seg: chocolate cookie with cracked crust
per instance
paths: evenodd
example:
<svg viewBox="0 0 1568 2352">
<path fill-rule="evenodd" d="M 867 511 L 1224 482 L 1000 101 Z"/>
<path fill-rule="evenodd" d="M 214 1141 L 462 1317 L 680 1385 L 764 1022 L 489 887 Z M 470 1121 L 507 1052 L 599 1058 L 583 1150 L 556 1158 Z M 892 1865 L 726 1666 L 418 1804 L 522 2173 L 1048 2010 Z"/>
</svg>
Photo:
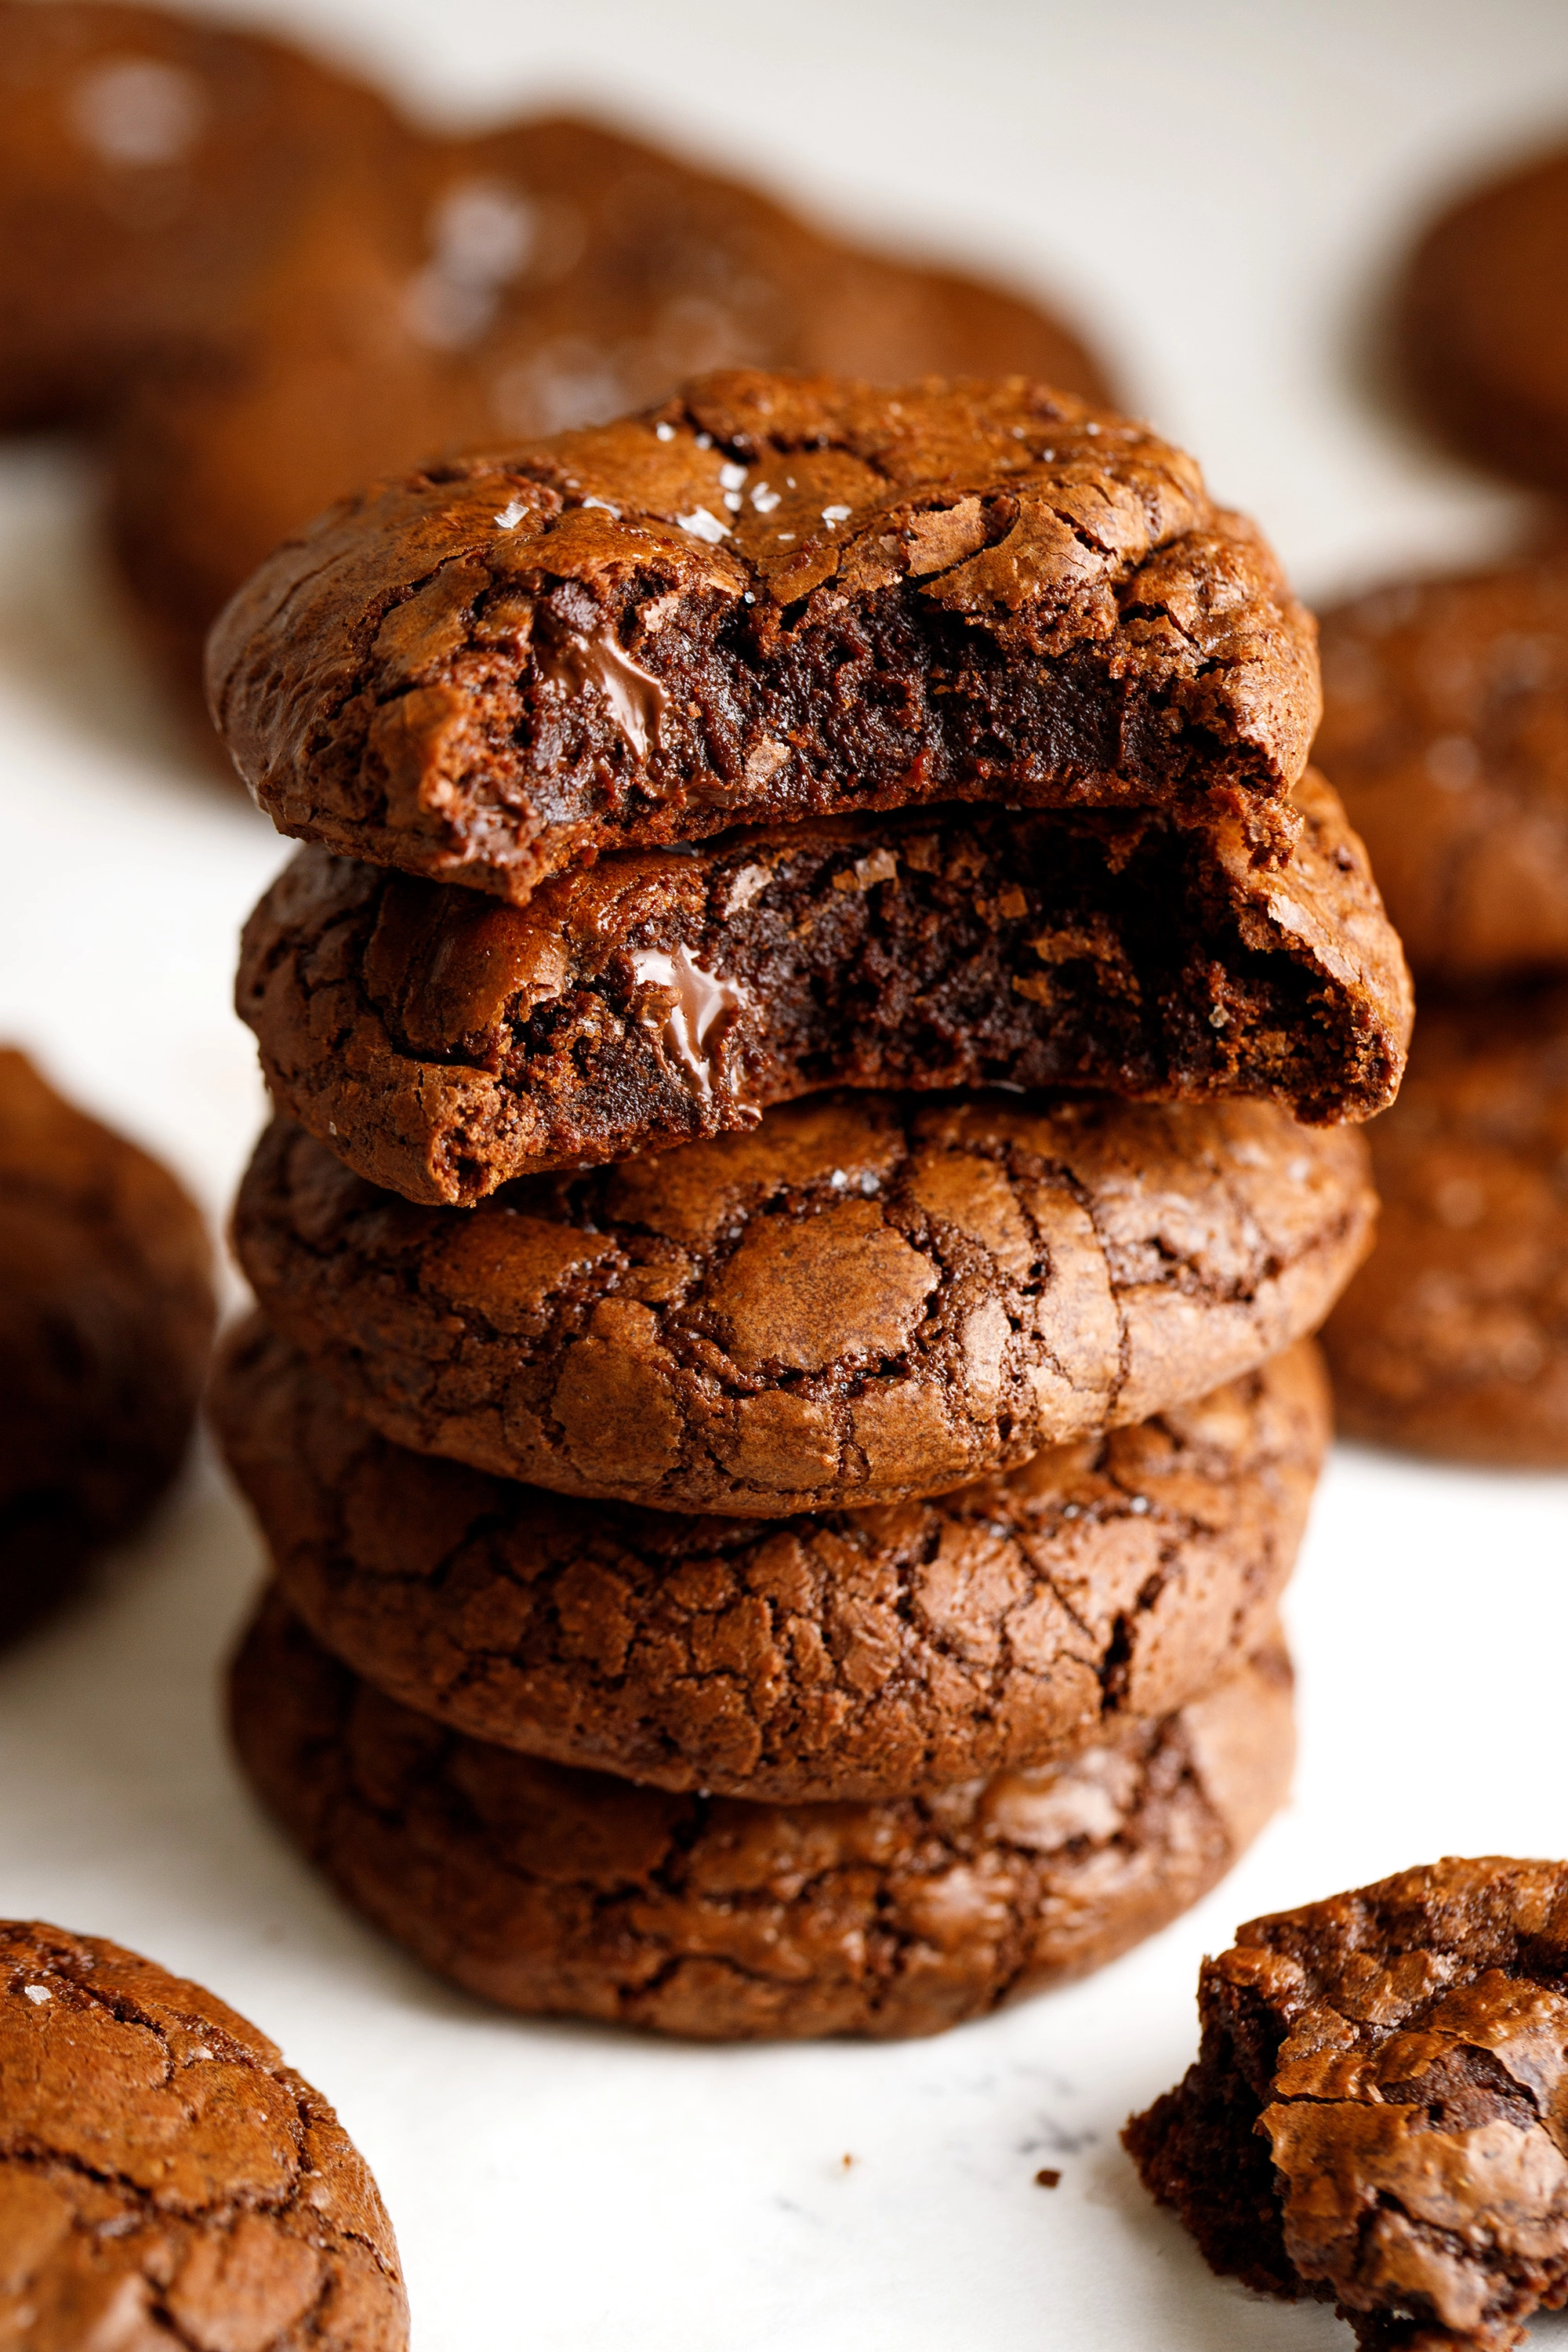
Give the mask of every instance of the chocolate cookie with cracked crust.
<svg viewBox="0 0 1568 2352">
<path fill-rule="evenodd" d="M 20 1052 L 0 1048 L 0 1635 L 14 1632 L 46 1611 L 79 1580 L 93 1554 L 138 1527 L 174 1477 L 190 1439 L 216 1315 L 209 1241 L 199 1210 L 161 1163 L 58 1097 Z"/>
<path fill-rule="evenodd" d="M 153 7 L 71 0 L 2 0 L 0 26 L 0 424 L 11 428 L 95 418 L 123 395 L 131 364 L 204 334 L 210 313 L 318 205 L 328 184 L 370 175 L 412 141 L 373 91 L 282 44 Z"/>
<path fill-rule="evenodd" d="M 1447 1003 L 1424 996 L 1408 1076 L 1398 1103 L 1367 1130 L 1382 1208 L 1375 1247 L 1330 1318 L 1323 1333 L 1344 1433 L 1447 1458 L 1520 1468 L 1568 1466 L 1568 986 L 1557 986 Z"/>
<path fill-rule="evenodd" d="M 383 1696 L 322 1650 L 273 1593 L 242 1648 L 231 1678 L 231 1724 L 243 1765 L 265 1803 L 352 1904 L 434 1969 L 486 1998 L 522 2012 L 580 2015 L 707 2041 L 931 2033 L 1098 1967 L 1163 1926 L 1216 1883 L 1285 1796 L 1293 1757 L 1289 1664 L 1277 1639 L 1206 1697 L 1153 1724 L 1131 1718 L 1072 1760 L 886 1804 L 777 1806 L 644 1788 L 465 1738 Z"/>
<path fill-rule="evenodd" d="M 1042 806 L 1152 805 L 1237 815 L 1260 857 L 1282 857 L 1300 826 L 1288 809 L 1320 711 L 1314 629 L 1251 523 L 1213 506 L 1194 462 L 1143 427 L 1021 377 L 881 392 L 853 382 L 737 372 L 707 376 L 648 415 L 438 467 L 346 501 L 266 562 L 214 628 L 208 670 L 213 713 L 243 776 L 279 827 L 345 854 L 524 899 L 543 877 L 607 849 L 700 840 L 733 826 L 959 799 Z"/>
<path fill-rule="evenodd" d="M 1322 615 L 1324 717 L 1315 747 L 1364 839 L 1390 914 L 1417 974 L 1450 985 L 1518 980 L 1568 968 L 1568 562 L 1548 555 L 1486 572 L 1388 585 Z"/>
<path fill-rule="evenodd" d="M 1568 273 L 1568 150 L 1558 147 L 1465 194 L 1427 230 L 1410 262 L 1399 301 L 1398 335 L 1406 379 L 1428 418 L 1469 458 L 1557 492 L 1568 491 L 1568 334 L 1560 303 L 1542 291 L 1561 286 Z"/>
<path fill-rule="evenodd" d="M 1262 1639 L 1292 1565 L 1329 1432 L 1326 1382 L 1310 1343 L 1196 1403 L 1101 1439 L 1043 1452 L 1022 1469 L 926 1502 L 758 1523 L 566 1500 L 393 1446 L 356 1419 L 289 1345 L 253 1322 L 229 1342 L 209 1404 L 229 1464 L 258 1519 L 282 1593 L 326 1647 L 393 1697 L 479 1739 L 659 1786 L 787 1802 L 892 1797 L 1066 1754 L 1115 1732 L 1126 1717 L 1169 1715 L 1235 1669 Z"/>
<path fill-rule="evenodd" d="M 353 1408 L 396 1442 L 565 1493 L 758 1517 L 930 1494 L 1026 1460 L 1042 1446 L 1136 1423 L 1243 1374 L 1315 1327 L 1365 1249 L 1373 1214 L 1364 1146 L 1354 1129 L 1304 1130 L 1265 1104 L 1156 1108 L 1080 1098 L 916 1097 L 859 1094 L 781 1107 L 752 1130 L 595 1171 L 524 1180 L 470 1211 L 418 1208 L 365 1184 L 292 1122 L 276 1120 L 260 1142 L 236 1205 L 235 1243 L 264 1311 L 325 1370 Z"/>
<path fill-rule="evenodd" d="M 594 122 L 552 116 L 523 120 L 474 140 L 422 142 L 374 184 L 308 207 L 291 237 L 212 307 L 202 349 L 144 372 L 131 389 L 111 448 L 111 521 L 116 551 L 140 607 L 200 686 L 202 638 L 216 613 L 258 563 L 336 498 L 446 451 L 595 424 L 666 395 L 692 371 L 727 363 L 820 369 L 899 383 L 928 373 L 1024 372 L 1092 399 L 1108 396 L 1097 362 L 1041 307 L 966 277 L 877 257 L 819 232 L 756 190 Z"/>
<path fill-rule="evenodd" d="M 1409 1029 L 1409 981 L 1363 853 L 1331 790 L 1310 772 L 1295 793 L 1305 835 L 1284 871 L 1256 866 L 1235 821 L 1183 826 L 1154 811 L 1011 815 L 970 808 L 750 830 L 682 854 L 625 851 L 542 886 L 524 908 L 303 848 L 251 915 L 244 938 L 236 1005 L 257 1034 L 273 1099 L 363 1176 L 416 1201 L 466 1204 L 532 1171 L 611 1160 L 752 1124 L 762 1108 L 837 1083 L 883 1087 L 1075 1084 L 1145 1100 L 1258 1095 L 1315 1124 L 1368 1116 L 1393 1098 Z"/>
<path fill-rule="evenodd" d="M 1201 2054 L 1180 2085 L 1129 2124 L 1123 2138 L 1151 2192 L 1179 2213 L 1212 2267 L 1269 2294 L 1331 2299 L 1368 2352 L 1509 2352 L 1532 2312 L 1568 2302 L 1568 2173 L 1563 2117 L 1568 2096 L 1568 1865 L 1495 1858 L 1446 1861 L 1241 1927 L 1233 1948 L 1204 1963 L 1199 1988 Z"/>
<path fill-rule="evenodd" d="M 266 2352 L 404 2352 L 408 2335 L 406 2304 L 393 2231 L 371 2174 L 324 2099 L 288 2067 L 270 2041 L 208 1991 L 114 1944 L 37 1922 L 0 1921 L 0 2337 L 30 2352 L 83 2352 L 83 2347 L 167 2346 L 174 2352 L 266 2347 Z"/>
</svg>

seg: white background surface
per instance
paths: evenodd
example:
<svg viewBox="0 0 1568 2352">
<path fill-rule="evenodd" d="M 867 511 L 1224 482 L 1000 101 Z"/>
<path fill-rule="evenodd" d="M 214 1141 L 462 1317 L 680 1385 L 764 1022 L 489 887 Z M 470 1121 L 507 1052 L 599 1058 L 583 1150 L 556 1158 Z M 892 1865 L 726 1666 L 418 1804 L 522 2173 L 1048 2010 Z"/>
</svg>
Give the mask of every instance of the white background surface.
<svg viewBox="0 0 1568 2352">
<path fill-rule="evenodd" d="M 1161 1937 L 1083 1986 L 929 2044 L 707 2052 L 502 2018 L 446 1990 L 347 1916 L 257 1818 L 225 1757 L 216 1671 L 259 1570 L 257 1541 L 210 1465 L 199 1464 L 155 1530 L 68 1616 L 0 1664 L 0 1907 L 115 1936 L 208 1982 L 264 2026 L 336 2103 L 377 2171 L 403 2242 L 421 2352 L 910 2352 L 1326 2347 L 1350 2339 L 1322 2310 L 1274 2306 L 1210 2279 L 1174 2225 L 1148 2209 L 1114 2140 L 1123 2116 L 1173 2080 L 1191 2055 L 1195 1963 L 1244 1917 L 1450 1851 L 1568 1852 L 1562 1732 L 1568 1479 L 1488 1478 L 1342 1452 L 1326 1478 L 1289 1612 L 1301 1677 L 1302 1758 L 1295 1803 L 1215 1896 Z M 1368 323 L 1408 228 L 1451 182 L 1522 137 L 1568 123 L 1568 13 L 1559 0 L 1320 0 L 1312 7 L 800 0 L 786 13 L 685 0 L 544 9 L 468 0 L 304 0 L 275 13 L 456 119 L 584 96 L 807 195 L 821 210 L 1061 290 L 1118 364 L 1130 403 L 1199 452 L 1219 490 L 1260 513 L 1308 594 L 1326 594 L 1405 563 L 1460 561 L 1503 541 L 1523 509 L 1420 446 L 1376 401 Z M 28 1043 L 82 1099 L 166 1153 L 219 1216 L 263 1112 L 249 1041 L 227 1011 L 237 927 L 285 852 L 259 818 L 193 764 L 140 670 L 93 553 L 90 470 L 59 449 L 0 449 L 0 1032 Z M 1041 2164 L 1063 2167 L 1054 2194 L 1031 2185 Z"/>
</svg>

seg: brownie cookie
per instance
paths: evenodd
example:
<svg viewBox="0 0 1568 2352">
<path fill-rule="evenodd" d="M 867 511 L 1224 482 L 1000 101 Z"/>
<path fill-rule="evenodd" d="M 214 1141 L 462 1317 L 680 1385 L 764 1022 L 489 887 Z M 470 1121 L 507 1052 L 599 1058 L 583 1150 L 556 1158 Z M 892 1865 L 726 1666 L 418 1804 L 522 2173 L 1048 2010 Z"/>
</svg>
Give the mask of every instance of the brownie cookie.
<svg viewBox="0 0 1568 2352">
<path fill-rule="evenodd" d="M 215 1318 L 209 1243 L 200 1213 L 168 1171 L 148 1155 L 60 1099 L 19 1052 L 0 1048 L 0 1634 L 16 1631 L 69 1589 L 94 1551 L 134 1529 L 173 1478 L 190 1435 Z"/>
<path fill-rule="evenodd" d="M 1069 1762 L 1001 1775 L 888 1804 L 780 1806 L 661 1790 L 540 1760 L 463 1737 L 384 1697 L 323 1651 L 272 1593 L 235 1663 L 231 1723 L 243 1766 L 264 1801 L 350 1902 L 431 1967 L 486 1998 L 523 2012 L 574 2014 L 706 2040 L 931 2033 L 1100 1966 L 1166 1924 L 1215 1884 L 1285 1797 L 1293 1759 L 1289 1664 L 1277 1637 L 1209 1696 L 1155 1723 L 1129 1718 Z"/>
<path fill-rule="evenodd" d="M 836 1083 L 874 1087 L 1078 1084 L 1142 1100 L 1259 1095 L 1314 1125 L 1365 1117 L 1393 1099 L 1411 1020 L 1408 976 L 1362 851 L 1332 793 L 1310 772 L 1295 793 L 1304 835 L 1284 871 L 1255 865 L 1234 819 L 1184 826 L 1159 811 L 1011 814 L 975 809 L 806 822 L 725 836 L 694 853 L 623 851 L 543 885 L 524 908 L 302 847 L 252 915 L 244 935 L 236 1006 L 256 1033 L 273 1099 L 361 1174 L 415 1201 L 466 1205 L 527 1172 L 621 1158 L 753 1124 L 760 1109 Z"/>
<path fill-rule="evenodd" d="M 1151 2192 L 1179 2213 L 1214 2270 L 1275 2294 L 1331 2299 L 1370 2352 L 1437 2352 L 1447 2347 L 1500 2352 L 1521 2342 L 1530 2314 L 1568 2302 L 1568 2176 L 1563 2117 L 1568 2095 L 1568 1865 L 1489 1858 L 1447 1861 L 1240 1927 L 1236 1947 L 1203 1965 L 1199 1989 L 1201 2054 L 1180 2085 L 1129 2125 L 1123 2137 Z"/>
<path fill-rule="evenodd" d="M 1373 1209 L 1363 1142 L 1352 1129 L 1305 1130 L 1262 1104 L 1152 1108 L 1084 1097 L 1028 1106 L 1000 1097 L 914 1098 L 861 1093 L 780 1108 L 752 1130 L 583 1174 L 524 1179 L 471 1211 L 418 1208 L 365 1184 L 292 1122 L 276 1120 L 260 1142 L 236 1207 L 236 1245 L 265 1312 L 327 1372 L 353 1407 L 398 1443 L 566 1493 L 755 1517 L 927 1495 L 1026 1460 L 1042 1447 L 1142 1420 L 1244 1374 L 1316 1326 L 1368 1244 Z"/>
<path fill-rule="evenodd" d="M 1375 1183 L 1383 1203 L 1375 1247 L 1324 1329 L 1341 1424 L 1346 1433 L 1440 1456 L 1510 1467 L 1568 1467 L 1568 990 L 1559 987 L 1448 1004 L 1424 999 L 1408 1077 L 1397 1105 L 1369 1129 Z"/>
<path fill-rule="evenodd" d="M 393 2231 L 370 2172 L 324 2099 L 282 2063 L 275 2045 L 210 1992 L 112 1943 L 35 1922 L 0 1921 L 0 2339 L 24 2352 L 403 2352 L 408 2338 L 407 2308 Z"/>
<path fill-rule="evenodd" d="M 229 1341 L 211 1403 L 228 1463 L 261 1523 L 283 1595 L 329 1648 L 389 1695 L 478 1738 L 665 1787 L 784 1801 L 887 1798 L 1071 1752 L 1131 1716 L 1163 1717 L 1204 1691 L 1257 1648 L 1292 1566 L 1329 1433 L 1327 1393 L 1316 1351 L 1305 1343 L 1210 1397 L 1109 1437 L 1042 1452 L 1026 1467 L 928 1502 L 772 1521 L 703 1518 L 560 1498 L 393 1446 L 356 1419 L 289 1345 L 253 1322 Z"/>
<path fill-rule="evenodd" d="M 1037 308 L 973 280 L 880 259 L 820 235 L 759 193 L 588 121 L 530 119 L 475 141 L 426 145 L 348 203 L 317 205 L 264 270 L 251 271 L 207 323 L 212 352 L 158 368 L 136 387 L 115 446 L 112 502 L 117 551 L 142 604 L 200 677 L 201 638 L 222 604 L 271 551 L 335 498 L 445 451 L 597 423 L 665 396 L 689 373 L 719 365 L 754 364 L 841 372 L 894 383 L 930 373 L 1021 372 L 1095 399 L 1107 396 L 1100 369 L 1074 337 Z"/>
<path fill-rule="evenodd" d="M 279 827 L 342 853 L 522 899 L 548 875 L 608 848 L 700 840 L 735 825 L 958 799 L 1044 806 L 1156 805 L 1232 814 L 1260 856 L 1282 856 L 1299 825 L 1287 808 L 1320 713 L 1314 629 L 1251 523 L 1213 507 L 1194 462 L 1142 427 L 1021 377 L 880 392 L 853 382 L 736 372 L 708 376 L 645 417 L 457 461 L 343 502 L 266 562 L 216 625 L 208 652 L 211 708 L 242 775 Z"/>
<path fill-rule="evenodd" d="M 1400 303 L 1399 335 L 1405 376 L 1426 415 L 1467 457 L 1559 493 L 1568 490 L 1568 325 L 1555 293 L 1568 277 L 1568 151 L 1557 150 L 1511 171 L 1467 195 L 1428 229 L 1409 265 Z"/>
<path fill-rule="evenodd" d="M 1436 579 L 1383 589 L 1326 614 L 1321 624 L 1325 712 L 1316 748 L 1365 842 L 1390 914 L 1417 975 L 1451 983 L 1514 979 L 1568 967 L 1568 562 L 1550 556 L 1467 577 Z"/>
<path fill-rule="evenodd" d="M 152 8 L 75 0 L 0 0 L 0 426 L 11 428 L 97 416 L 123 392 L 127 368 L 142 355 L 200 334 L 213 308 L 308 215 L 325 183 L 384 162 L 400 138 L 390 111 L 370 90 L 274 41 Z"/>
</svg>

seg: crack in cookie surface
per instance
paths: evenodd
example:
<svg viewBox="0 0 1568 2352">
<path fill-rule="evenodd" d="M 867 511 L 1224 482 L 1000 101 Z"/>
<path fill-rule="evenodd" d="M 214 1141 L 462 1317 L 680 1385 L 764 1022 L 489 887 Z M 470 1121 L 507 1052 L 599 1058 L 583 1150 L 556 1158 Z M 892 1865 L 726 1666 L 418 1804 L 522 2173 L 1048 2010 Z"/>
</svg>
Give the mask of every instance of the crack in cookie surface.
<svg viewBox="0 0 1568 2352">
<path fill-rule="evenodd" d="M 1303 1130 L 1261 1104 L 1160 1108 L 1048 1097 L 1036 1108 L 1010 1097 L 826 1096 L 769 1112 L 756 1129 L 604 1170 L 514 1183 L 473 1211 L 419 1209 L 363 1184 L 299 1129 L 279 1120 L 259 1146 L 237 1210 L 237 1246 L 265 1310 L 366 1416 L 397 1442 L 559 1491 L 754 1517 L 934 1493 L 1079 1436 L 1139 1421 L 1250 1370 L 1314 1325 L 1363 1250 L 1371 1223 L 1363 1148 L 1350 1129 Z"/>
<path fill-rule="evenodd" d="M 1244 822 L 1260 859 L 1283 857 L 1300 827 L 1284 804 L 1303 767 L 1319 703 L 1313 628 L 1251 524 L 1212 506 L 1194 463 L 1143 427 L 1021 378 L 881 393 L 856 383 L 740 372 L 706 378 L 650 415 L 430 472 L 347 503 L 264 565 L 214 635 L 209 677 L 215 713 L 242 772 L 279 827 L 345 853 L 523 899 L 549 874 L 609 847 L 702 839 L 736 824 L 960 798 L 1051 805 L 1215 804 Z"/>
<path fill-rule="evenodd" d="M 1068 1764 L 974 1781 L 900 1803 L 779 1806 L 655 1790 L 559 1766 L 463 1738 L 385 1699 L 321 1650 L 275 1593 L 268 1597 L 233 1670 L 232 1720 L 244 1765 L 265 1801 L 353 1903 L 434 1968 L 486 1997 L 522 2011 L 580 2014 L 707 2040 L 931 2032 L 1099 1965 L 1173 1917 L 1220 1876 L 1283 1796 L 1292 1752 L 1289 1663 L 1267 1640 L 1253 1661 L 1205 1699 L 1155 1724 L 1134 1718 Z"/>
<path fill-rule="evenodd" d="M 119 2341 L 141 2332 L 203 2352 L 243 2340 L 282 2352 L 401 2352 L 407 2340 L 406 2305 L 392 2230 L 369 2172 L 325 2100 L 282 2063 L 275 2046 L 210 1993 L 114 1945 L 37 1923 L 0 1922 L 0 2323 L 20 2327 L 35 2352 L 70 2352 L 99 2330 Z"/>
<path fill-rule="evenodd" d="M 1152 2193 L 1179 2210 L 1212 2266 L 1284 2297 L 1309 2294 L 1332 2300 L 1368 2352 L 1508 2351 L 1533 2311 L 1568 2302 L 1568 1874 L 1561 1863 L 1451 1859 L 1241 1927 L 1234 1948 L 1204 1965 L 1199 1991 L 1203 2046 L 1183 2084 L 1128 2126 L 1125 2140 Z"/>
<path fill-rule="evenodd" d="M 1321 1372 L 1307 1345 L 1194 1405 L 1110 1437 L 1042 1454 L 1024 1469 L 929 1503 L 767 1521 L 702 1518 L 564 1500 L 395 1447 L 347 1412 L 321 1374 L 260 1326 L 233 1339 L 213 1388 L 213 1410 L 229 1463 L 258 1517 L 283 1593 L 325 1644 L 393 1697 L 482 1739 L 662 1786 L 784 1801 L 881 1799 L 1069 1752 L 1131 1716 L 1163 1716 L 1205 1690 L 1254 1648 L 1290 1570 L 1329 1429 Z"/>
</svg>

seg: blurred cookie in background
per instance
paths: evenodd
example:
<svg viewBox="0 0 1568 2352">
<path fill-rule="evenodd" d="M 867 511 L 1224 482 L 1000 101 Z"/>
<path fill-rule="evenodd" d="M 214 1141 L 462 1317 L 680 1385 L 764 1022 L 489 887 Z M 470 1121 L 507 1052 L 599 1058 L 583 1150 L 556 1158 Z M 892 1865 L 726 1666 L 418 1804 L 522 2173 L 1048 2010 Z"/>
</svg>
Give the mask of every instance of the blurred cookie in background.
<svg viewBox="0 0 1568 2352">
<path fill-rule="evenodd" d="M 134 1530 L 172 1480 L 190 1437 L 215 1320 L 208 1237 L 199 1211 L 168 1171 L 146 1153 L 61 1099 L 19 1051 L 0 1048 L 0 1389 L 7 1405 L 0 1423 L 0 1637 L 21 1630 L 73 1587 L 96 1551 Z"/>
<path fill-rule="evenodd" d="M 1426 417 L 1460 452 L 1479 463 L 1556 492 L 1568 492 L 1568 313 L 1561 296 L 1568 278 L 1568 147 L 1560 147 L 1509 170 L 1462 197 L 1427 229 L 1407 268 L 1398 314 L 1399 356 L 1408 385 Z"/>
<path fill-rule="evenodd" d="M 538 118 L 471 141 L 406 149 L 370 192 L 351 173 L 320 188 L 294 226 L 212 311 L 204 350 L 170 352 L 131 393 L 115 437 L 110 529 L 142 620 L 179 683 L 195 692 L 204 632 L 229 595 L 280 541 L 339 496 L 437 453 L 601 422 L 664 397 L 679 380 L 722 364 L 834 371 L 892 383 L 931 373 L 979 376 L 1020 373 L 1095 397 L 1105 392 L 1100 365 L 1068 329 L 1034 304 L 966 277 L 863 252 L 818 232 L 754 188 L 698 169 L 648 143 L 571 118 Z"/>
<path fill-rule="evenodd" d="M 132 363 L 206 329 L 214 310 L 279 241 L 300 232 L 328 182 L 387 162 L 403 137 L 390 109 L 368 89 L 283 44 L 154 8 L 102 5 L 100 0 L 0 0 L 0 428 L 92 422 L 118 402 Z"/>
<path fill-rule="evenodd" d="M 1382 1208 L 1375 1247 L 1331 1318 L 1324 1334 L 1341 1426 L 1347 1433 L 1444 1458 L 1518 1468 L 1568 1465 L 1568 558 L 1552 547 L 1486 572 L 1394 583 L 1327 612 L 1321 625 L 1325 716 L 1313 751 L 1343 794 L 1417 980 L 1419 1004 L 1411 1056 L 1399 1100 L 1367 1129 Z"/>
<path fill-rule="evenodd" d="M 1568 987 L 1489 993 L 1465 1004 L 1424 1000 L 1400 1099 L 1366 1129 L 1382 1206 L 1376 1246 L 1330 1317 L 1321 1336 L 1333 1378 L 1340 1426 L 1345 1433 L 1441 1457 L 1505 1467 L 1568 1467 Z"/>
<path fill-rule="evenodd" d="M 1314 751 L 1365 844 L 1386 907 L 1417 979 L 1453 983 L 1506 981 L 1568 968 L 1568 548 L 1480 573 L 1394 583 L 1331 609 L 1321 616 L 1324 716 Z"/>
</svg>

